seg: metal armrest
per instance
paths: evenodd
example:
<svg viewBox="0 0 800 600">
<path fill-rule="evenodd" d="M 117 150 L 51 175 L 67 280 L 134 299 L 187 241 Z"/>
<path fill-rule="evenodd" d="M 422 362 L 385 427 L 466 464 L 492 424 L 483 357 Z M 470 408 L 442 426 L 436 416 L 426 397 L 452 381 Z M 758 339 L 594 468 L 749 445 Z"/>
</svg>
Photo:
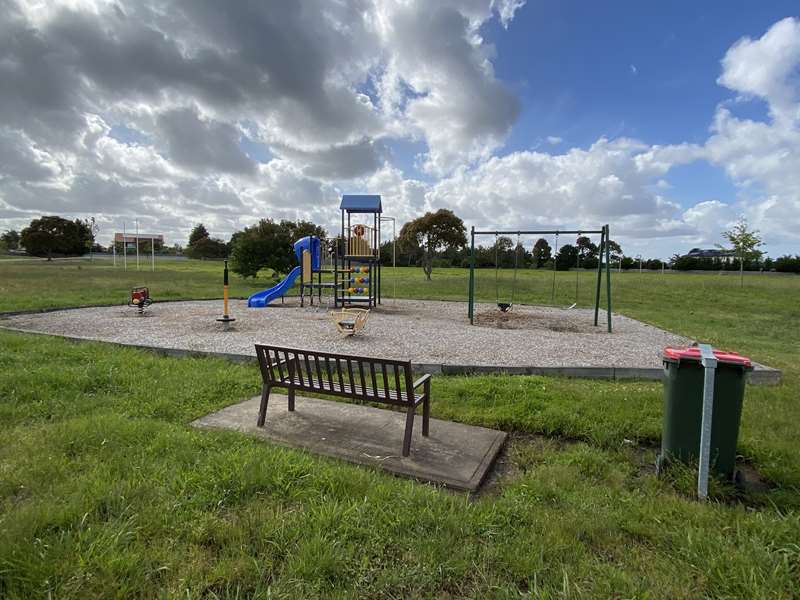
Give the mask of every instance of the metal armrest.
<svg viewBox="0 0 800 600">
<path fill-rule="evenodd" d="M 425 374 L 419 379 L 415 382 L 414 382 L 412 387 L 415 389 L 421 385 L 425 384 L 425 383 L 431 379 L 431 374 Z"/>
</svg>

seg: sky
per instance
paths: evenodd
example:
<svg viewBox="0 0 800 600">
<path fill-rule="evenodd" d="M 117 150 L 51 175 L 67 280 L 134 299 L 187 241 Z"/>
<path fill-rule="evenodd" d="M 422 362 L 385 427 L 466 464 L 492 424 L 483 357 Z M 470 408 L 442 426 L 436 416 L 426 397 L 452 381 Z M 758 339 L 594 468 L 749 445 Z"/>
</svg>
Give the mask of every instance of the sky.
<svg viewBox="0 0 800 600">
<path fill-rule="evenodd" d="M 342 193 L 381 193 L 385 214 L 403 222 L 439 208 L 450 208 L 470 226 L 486 229 L 595 229 L 606 222 L 628 256 L 663 257 L 724 242 L 720 234 L 742 217 L 760 232 L 770 256 L 800 252 L 800 9 L 796 2 L 536 2 L 529 0 L 310 0 L 302 2 L 189 0 L 118 2 L 99 0 L 28 1 L 0 0 L 0 229 L 20 229 L 42 214 L 96 219 L 102 244 L 124 228 L 164 234 L 168 243 L 184 243 L 198 221 L 222 239 L 262 218 L 310 220 L 336 232 Z"/>
</svg>

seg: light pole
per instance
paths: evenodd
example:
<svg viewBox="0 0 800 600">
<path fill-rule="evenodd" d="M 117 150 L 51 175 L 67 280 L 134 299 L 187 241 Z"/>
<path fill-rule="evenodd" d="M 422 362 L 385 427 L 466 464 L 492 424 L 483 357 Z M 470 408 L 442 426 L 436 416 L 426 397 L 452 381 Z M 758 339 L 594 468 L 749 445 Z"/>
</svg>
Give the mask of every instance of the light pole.
<svg viewBox="0 0 800 600">
<path fill-rule="evenodd" d="M 127 222 L 123 221 L 123 242 L 122 246 L 123 254 L 123 267 L 126 272 L 127 270 L 127 242 L 126 227 L 126 223 Z"/>
<path fill-rule="evenodd" d="M 99 231 L 99 226 L 97 226 L 95 221 L 95 217 L 91 217 L 90 220 L 91 224 L 90 229 L 92 235 L 90 243 L 90 262 L 93 262 L 93 247 L 95 242 L 96 236 Z"/>
<path fill-rule="evenodd" d="M 136 237 L 135 235 L 136 243 L 136 259 L 137 271 L 140 270 L 139 249 L 139 237 L 138 220 L 139 219 L 135 220 L 136 232 Z"/>
<path fill-rule="evenodd" d="M 396 221 L 395 217 L 381 216 L 379 221 L 391 221 L 392 223 L 393 240 L 392 265 L 393 269 L 392 273 L 393 285 L 393 305 L 396 301 L 396 284 L 397 280 L 396 265 Z"/>
</svg>

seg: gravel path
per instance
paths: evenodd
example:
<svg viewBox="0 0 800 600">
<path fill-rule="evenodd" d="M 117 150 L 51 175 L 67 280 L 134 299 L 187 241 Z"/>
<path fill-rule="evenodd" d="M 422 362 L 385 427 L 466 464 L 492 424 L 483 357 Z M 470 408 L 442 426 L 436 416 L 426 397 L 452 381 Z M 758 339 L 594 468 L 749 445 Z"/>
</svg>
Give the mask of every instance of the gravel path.
<svg viewBox="0 0 800 600">
<path fill-rule="evenodd" d="M 664 346 L 687 344 L 687 339 L 623 316 L 614 315 L 612 335 L 605 331 L 605 313 L 601 312 L 600 327 L 592 327 L 593 311 L 589 309 L 566 309 L 535 306 L 515 306 L 511 313 L 502 314 L 492 305 L 476 305 L 476 326 L 469 326 L 466 314 L 466 303 L 406 300 L 399 300 L 394 304 L 390 301 L 372 312 L 363 335 L 347 338 L 339 336 L 325 309 L 301 307 L 293 302 L 261 309 L 247 309 L 245 301 L 232 301 L 231 313 L 237 320 L 229 332 L 214 320 L 221 315 L 221 301 L 170 302 L 153 304 L 145 317 L 138 317 L 134 309 L 122 306 L 78 309 L 9 317 L 0 321 L 0 325 L 27 330 L 78 338 L 187 350 L 253 355 L 256 342 L 327 351 L 410 360 L 416 363 L 456 365 L 535 367 L 661 367 L 660 352 Z"/>
</svg>

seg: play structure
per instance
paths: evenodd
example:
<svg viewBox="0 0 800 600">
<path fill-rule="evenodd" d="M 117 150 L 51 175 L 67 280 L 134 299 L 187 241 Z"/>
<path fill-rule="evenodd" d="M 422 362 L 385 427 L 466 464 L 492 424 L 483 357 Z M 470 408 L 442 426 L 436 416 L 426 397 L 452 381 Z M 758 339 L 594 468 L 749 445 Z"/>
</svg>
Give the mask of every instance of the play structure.
<svg viewBox="0 0 800 600">
<path fill-rule="evenodd" d="M 146 309 L 152 304 L 152 300 L 150 296 L 149 288 L 145 287 L 132 288 L 129 300 L 127 305 L 137 309 L 137 314 L 140 316 L 144 315 Z"/>
<path fill-rule="evenodd" d="M 324 291 L 329 305 L 338 308 L 357 306 L 368 309 L 381 303 L 381 263 L 380 254 L 381 232 L 380 228 L 382 208 L 380 195 L 343 195 L 341 202 L 341 236 L 325 244 L 318 236 L 307 236 L 294 243 L 294 252 L 298 263 L 281 282 L 272 287 L 252 295 L 248 300 L 248 308 L 264 307 L 274 300 L 285 297 L 299 279 L 301 307 L 308 300 L 312 306 L 316 301 L 322 304 Z M 358 215 L 367 223 L 357 222 Z"/>
<path fill-rule="evenodd" d="M 598 326 L 601 291 L 601 284 L 604 269 L 606 274 L 607 324 L 608 333 L 612 333 L 611 308 L 611 301 L 609 225 L 607 224 L 598 229 L 562 230 L 476 231 L 474 225 L 471 229 L 470 264 L 468 295 L 468 315 L 470 324 L 474 324 L 475 310 L 475 236 L 488 235 L 495 236 L 495 276 L 496 304 L 499 311 L 504 312 L 512 311 L 517 284 L 518 256 L 521 245 L 520 240 L 522 235 L 553 235 L 555 240 L 555 250 L 558 251 L 558 241 L 559 235 L 600 235 L 594 308 L 594 325 Z M 497 257 L 498 241 L 499 236 L 514 236 L 518 237 L 514 251 L 513 282 L 509 301 L 501 301 L 499 293 L 499 262 Z M 553 256 L 553 280 L 552 297 L 555 301 L 555 278 L 557 257 Z M 576 295 L 575 302 L 568 308 L 574 308 L 577 304 L 579 280 L 579 273 L 576 273 Z"/>
</svg>

